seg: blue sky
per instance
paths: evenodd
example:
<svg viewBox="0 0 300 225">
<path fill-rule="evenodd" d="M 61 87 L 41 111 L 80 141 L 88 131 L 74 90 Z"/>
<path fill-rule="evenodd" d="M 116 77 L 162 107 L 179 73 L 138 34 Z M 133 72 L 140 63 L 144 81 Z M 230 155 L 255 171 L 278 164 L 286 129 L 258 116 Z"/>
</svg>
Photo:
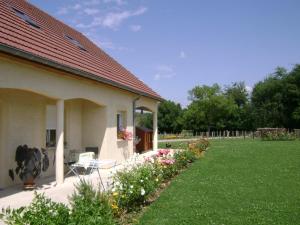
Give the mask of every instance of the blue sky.
<svg viewBox="0 0 300 225">
<path fill-rule="evenodd" d="M 184 106 L 188 104 L 187 91 L 198 85 L 218 83 L 222 85 L 228 85 L 235 81 L 244 81 L 249 88 L 270 73 L 279 65 L 291 69 L 295 63 L 300 63 L 300 0 L 294 0 L 186 0 L 83 0 L 59 0 L 29 0 L 35 5 L 62 21 L 85 34 L 108 53 L 147 84 L 164 97 L 180 103 Z"/>
</svg>

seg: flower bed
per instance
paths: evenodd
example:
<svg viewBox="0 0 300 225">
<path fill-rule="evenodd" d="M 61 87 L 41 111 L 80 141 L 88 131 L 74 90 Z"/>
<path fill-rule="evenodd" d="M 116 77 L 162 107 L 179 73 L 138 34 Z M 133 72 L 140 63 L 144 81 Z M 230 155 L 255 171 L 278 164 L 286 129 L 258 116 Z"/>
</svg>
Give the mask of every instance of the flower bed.
<svg viewBox="0 0 300 225">
<path fill-rule="evenodd" d="M 260 138 L 265 141 L 283 140 L 292 140 L 296 139 L 296 137 L 294 133 L 290 133 L 284 128 L 258 128 L 257 131 Z"/>
<path fill-rule="evenodd" d="M 136 157 L 133 161 L 134 163 L 130 162 L 126 168 L 117 172 L 113 175 L 113 179 L 111 189 L 105 193 L 101 193 L 85 182 L 76 187 L 76 191 L 70 199 L 71 208 L 61 204 L 55 203 L 41 195 L 37 195 L 30 206 L 14 210 L 3 210 L 0 216 L 9 224 L 29 224 L 33 225 L 37 224 L 38 218 L 44 218 L 43 215 L 47 215 L 56 219 L 44 225 L 51 224 L 51 225 L 62 224 L 114 224 L 127 214 L 135 211 L 139 211 L 143 206 L 149 203 L 149 198 L 153 197 L 161 188 L 183 169 L 198 158 L 196 152 L 190 149 L 180 150 L 161 149 L 156 154 L 146 158 L 142 163 L 136 163 Z M 200 143 L 205 146 L 205 150 L 208 145 L 206 141 Z M 44 214 L 46 210 L 48 214 Z"/>
</svg>

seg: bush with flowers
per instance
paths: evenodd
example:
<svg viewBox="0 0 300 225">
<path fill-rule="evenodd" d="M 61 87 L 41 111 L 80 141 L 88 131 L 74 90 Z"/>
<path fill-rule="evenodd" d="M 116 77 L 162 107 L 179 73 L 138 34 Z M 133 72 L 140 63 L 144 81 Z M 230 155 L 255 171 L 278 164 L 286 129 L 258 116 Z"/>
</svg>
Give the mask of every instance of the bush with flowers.
<svg viewBox="0 0 300 225">
<path fill-rule="evenodd" d="M 131 211 L 143 205 L 149 196 L 149 195 L 153 193 L 159 185 L 160 181 L 156 175 L 154 168 L 151 164 L 146 163 L 138 165 L 130 169 L 125 169 L 116 173 L 113 178 L 113 186 L 111 190 L 112 202 L 112 207 L 116 215 L 124 211 Z"/>
<path fill-rule="evenodd" d="M 154 161 L 155 161 L 154 165 L 157 171 L 161 171 L 162 177 L 165 181 L 166 180 L 171 178 L 178 173 L 178 171 L 176 167 L 176 161 L 173 156 L 173 155 L 169 149 L 160 149 L 154 157 Z"/>
<path fill-rule="evenodd" d="M 199 139 L 199 140 L 189 143 L 188 148 L 189 150 L 195 154 L 198 158 L 202 156 L 203 154 L 208 148 L 210 144 L 208 140 L 206 139 Z"/>
<path fill-rule="evenodd" d="M 180 170 L 187 167 L 189 163 L 190 163 L 194 162 L 197 158 L 194 152 L 188 150 L 184 150 L 182 151 L 178 151 L 174 154 L 174 158 L 176 161 L 176 165 L 178 170 Z"/>
</svg>

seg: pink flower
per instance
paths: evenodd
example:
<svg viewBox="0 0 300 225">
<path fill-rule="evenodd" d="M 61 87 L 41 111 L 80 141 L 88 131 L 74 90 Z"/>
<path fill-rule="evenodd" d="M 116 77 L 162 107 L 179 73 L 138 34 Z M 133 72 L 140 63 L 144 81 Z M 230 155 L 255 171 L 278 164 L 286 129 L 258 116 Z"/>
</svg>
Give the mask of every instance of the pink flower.
<svg viewBox="0 0 300 225">
<path fill-rule="evenodd" d="M 170 150 L 166 149 L 160 149 L 156 155 L 159 157 L 166 156 L 170 153 Z"/>
<path fill-rule="evenodd" d="M 151 157 L 147 157 L 146 159 L 145 157 L 145 162 L 152 163 L 154 163 L 154 159 Z"/>
<path fill-rule="evenodd" d="M 121 132 L 121 136 L 123 140 L 132 140 L 133 134 L 125 129 L 122 129 Z"/>
<path fill-rule="evenodd" d="M 171 165 L 175 163 L 175 160 L 173 159 L 164 159 L 160 161 L 162 163 L 160 164 L 167 165 Z"/>
</svg>

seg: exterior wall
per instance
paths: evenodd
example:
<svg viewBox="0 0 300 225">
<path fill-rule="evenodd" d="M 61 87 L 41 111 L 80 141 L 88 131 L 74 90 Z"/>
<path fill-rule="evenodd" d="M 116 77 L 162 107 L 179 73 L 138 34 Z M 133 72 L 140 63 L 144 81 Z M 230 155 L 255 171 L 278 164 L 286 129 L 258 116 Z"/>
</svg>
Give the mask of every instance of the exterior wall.
<svg viewBox="0 0 300 225">
<path fill-rule="evenodd" d="M 142 97 L 136 102 L 136 106 L 137 108 L 140 107 L 145 107 L 153 113 L 156 113 L 158 110 L 158 104 L 159 102 L 155 100 L 143 97 Z"/>
<path fill-rule="evenodd" d="M 65 141 L 67 144 L 67 148 L 71 150 L 80 150 L 82 147 L 82 101 L 80 100 L 72 100 L 70 101 L 66 101 L 65 104 Z"/>
<path fill-rule="evenodd" d="M 82 145 L 84 149 L 83 150 L 87 147 L 97 147 L 101 150 L 103 139 L 103 137 L 105 132 L 106 116 L 104 113 L 104 107 L 99 106 L 95 104 L 88 102 L 84 102 L 83 104 L 82 121 Z"/>
<path fill-rule="evenodd" d="M 26 144 L 30 147 L 45 148 L 45 114 L 46 98 L 28 92 L 24 92 L 9 90 L 0 90 L 0 98 L 2 102 L 2 121 L 6 121 L 2 126 L 2 140 L 6 142 L 2 144 L 1 153 L 2 160 L 0 172 L 4 186 L 9 185 L 13 183 L 8 175 L 8 170 L 13 169 L 14 171 L 16 165 L 14 161 L 16 148 L 20 145 Z M 18 176 L 15 176 L 15 183 L 19 182 Z"/>
<path fill-rule="evenodd" d="M 2 100 L 0 98 L 0 165 L 4 165 L 5 160 L 4 159 L 4 128 L 3 111 L 3 105 L 4 105 Z M 0 188 L 3 188 L 4 186 L 4 175 L 0 174 Z"/>
<path fill-rule="evenodd" d="M 50 104 L 55 105 L 58 99 L 64 100 L 65 104 L 65 138 L 67 145 L 67 149 L 79 149 L 84 150 L 85 147 L 92 146 L 98 146 L 100 150 L 100 158 L 105 159 L 116 159 L 120 162 L 129 157 L 133 152 L 133 141 L 117 140 L 117 130 L 116 123 L 118 111 L 125 111 L 127 116 L 127 130 L 133 133 L 133 100 L 139 96 L 129 92 L 96 82 L 69 75 L 64 73 L 34 64 L 30 64 L 26 62 L 0 54 L 0 118 L 5 118 L 0 121 L 0 157 L 0 187 L 12 184 L 8 175 L 8 170 L 15 164 L 14 159 L 15 150 L 18 145 L 23 144 L 40 148 L 45 147 L 46 119 L 46 106 Z M 150 99 L 143 97 L 137 102 L 143 105 L 154 111 L 157 110 L 157 104 L 155 100 Z M 43 176 L 55 175 L 55 166 L 53 163 L 55 148 L 48 151 L 50 159 L 50 168 Z M 8 90 L 11 94 L 9 95 L 3 92 Z M 22 90 L 23 94 L 19 94 L 18 90 Z"/>
</svg>

